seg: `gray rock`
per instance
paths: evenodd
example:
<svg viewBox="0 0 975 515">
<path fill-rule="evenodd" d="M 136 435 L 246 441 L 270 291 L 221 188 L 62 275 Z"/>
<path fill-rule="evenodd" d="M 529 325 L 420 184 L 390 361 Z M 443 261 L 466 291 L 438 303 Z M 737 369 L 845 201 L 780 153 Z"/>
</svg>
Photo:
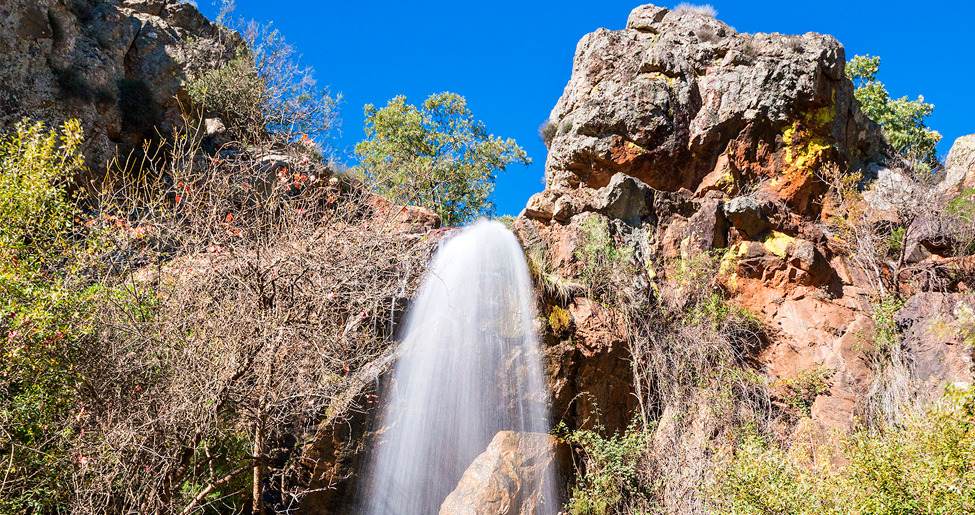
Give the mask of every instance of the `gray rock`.
<svg viewBox="0 0 975 515">
<path fill-rule="evenodd" d="M 719 198 L 707 198 L 701 203 L 701 207 L 688 221 L 688 234 L 691 239 L 691 244 L 696 246 L 700 250 L 708 250 L 727 246 L 727 237 L 728 223 L 723 211 L 723 201 Z"/>
<path fill-rule="evenodd" d="M 918 201 L 917 194 L 919 186 L 908 173 L 895 169 L 872 163 L 866 170 L 865 178 L 867 183 L 863 196 L 865 201 L 875 209 L 882 211 L 894 211 L 908 202 L 914 202 Z"/>
<path fill-rule="evenodd" d="M 182 123 L 180 105 L 187 102 L 185 87 L 188 75 L 195 70 L 231 58 L 241 41 L 237 36 L 211 23 L 193 5 L 175 0 L 78 0 L 71 2 L 52 0 L 5 0 L 0 8 L 0 109 L 0 128 L 8 127 L 25 117 L 57 124 L 70 117 L 80 118 L 86 133 L 85 152 L 93 172 L 100 172 L 118 149 L 124 152 L 141 146 L 143 139 L 156 137 L 156 127 L 165 135 Z"/>
<path fill-rule="evenodd" d="M 896 314 L 895 319 L 901 331 L 903 345 L 908 354 L 912 379 L 910 385 L 915 389 L 912 396 L 922 403 L 934 400 L 941 396 L 945 385 L 951 383 L 973 383 L 973 371 L 972 349 L 968 343 L 975 334 L 975 306 L 970 295 L 934 292 L 923 292 L 915 295 L 908 299 L 902 309 Z"/>
<path fill-rule="evenodd" d="M 724 214 L 733 226 L 750 239 L 755 239 L 771 227 L 768 219 L 769 211 L 768 207 L 752 196 L 741 196 L 733 199 L 724 204 Z"/>
<path fill-rule="evenodd" d="M 963 190 L 975 187 L 975 134 L 970 134 L 956 139 L 952 146 L 946 159 L 944 168 L 945 172 L 943 180 L 938 185 L 938 190 L 945 193 L 956 194 Z"/>
<path fill-rule="evenodd" d="M 652 214 L 654 194 L 651 188 L 638 179 L 622 174 L 615 174 L 607 186 L 599 190 L 597 199 L 596 210 L 612 218 L 619 219 L 630 225 L 638 225 L 642 219 Z"/>
<path fill-rule="evenodd" d="M 627 20 L 626 28 L 643 31 L 654 32 L 654 25 L 660 22 L 669 11 L 665 8 L 649 4 L 645 5 L 639 6 L 632 10 Z"/>
</svg>

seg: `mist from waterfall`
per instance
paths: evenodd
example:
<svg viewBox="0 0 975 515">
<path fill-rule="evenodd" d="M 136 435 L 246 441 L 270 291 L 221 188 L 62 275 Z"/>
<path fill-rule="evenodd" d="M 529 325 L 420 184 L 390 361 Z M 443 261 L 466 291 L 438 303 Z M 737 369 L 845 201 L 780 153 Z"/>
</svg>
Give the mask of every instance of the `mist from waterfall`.
<svg viewBox="0 0 975 515">
<path fill-rule="evenodd" d="M 535 315 L 532 286 L 522 249 L 513 234 L 497 221 L 479 221 L 443 243 L 433 260 L 407 316 L 401 349 L 391 384 L 383 401 L 382 432 L 370 466 L 364 496 L 364 511 L 371 515 L 435 515 L 446 496 L 452 491 L 470 463 L 482 452 L 498 431 L 548 432 L 547 391 L 543 380 L 539 347 L 533 324 Z M 544 482 L 551 491 L 544 493 L 546 513 L 558 512 L 553 470 Z"/>
</svg>

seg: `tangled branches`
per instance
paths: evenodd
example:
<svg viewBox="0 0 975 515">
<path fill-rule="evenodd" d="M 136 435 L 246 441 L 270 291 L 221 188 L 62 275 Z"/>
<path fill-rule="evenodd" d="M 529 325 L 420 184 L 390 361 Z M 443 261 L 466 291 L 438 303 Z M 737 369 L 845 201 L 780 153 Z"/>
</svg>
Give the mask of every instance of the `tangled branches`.
<svg viewBox="0 0 975 515">
<path fill-rule="evenodd" d="M 302 449 L 332 400 L 348 386 L 354 372 L 389 348 L 395 324 L 433 247 L 422 223 L 417 227 L 410 211 L 392 207 L 361 189 L 356 183 L 335 175 L 309 157 L 305 142 L 283 148 L 273 155 L 252 155 L 239 146 L 228 146 L 210 157 L 201 151 L 202 132 L 191 129 L 174 137 L 164 156 L 149 152 L 130 181 L 108 185 L 96 201 L 96 216 L 88 227 L 99 238 L 98 253 L 87 260 L 84 274 L 104 288 L 94 314 L 95 333 L 78 362 L 81 380 L 74 447 L 73 511 L 82 512 L 122 511 L 188 513 L 205 509 L 290 511 L 307 492 L 308 478 L 301 460 Z"/>
</svg>

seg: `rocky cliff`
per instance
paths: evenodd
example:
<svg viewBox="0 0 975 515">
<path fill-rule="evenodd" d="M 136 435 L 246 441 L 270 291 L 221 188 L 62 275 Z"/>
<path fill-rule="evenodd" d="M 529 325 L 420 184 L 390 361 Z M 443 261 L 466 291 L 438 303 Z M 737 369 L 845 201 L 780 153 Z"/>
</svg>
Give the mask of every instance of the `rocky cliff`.
<svg viewBox="0 0 975 515">
<path fill-rule="evenodd" d="M 872 221 L 873 227 L 905 223 L 890 206 L 907 190 L 904 166 L 886 144 L 877 126 L 860 112 L 844 73 L 845 49 L 830 35 L 742 34 L 701 9 L 643 6 L 632 10 L 624 30 L 597 30 L 579 41 L 568 85 L 551 113 L 545 190 L 531 198 L 516 225 L 543 286 L 541 312 L 545 314 L 555 415 L 575 426 L 621 431 L 636 417 L 650 417 L 659 428 L 653 438 L 664 508 L 677 512 L 701 510 L 694 493 L 675 485 L 702 480 L 707 473 L 691 462 L 714 460 L 724 434 L 714 420 L 714 398 L 700 410 L 694 405 L 706 393 L 689 386 L 678 400 L 655 392 L 671 376 L 653 368 L 689 362 L 699 349 L 693 338 L 676 339 L 639 325 L 650 323 L 674 334 L 694 325 L 702 303 L 685 299 L 696 283 L 715 285 L 713 295 L 726 298 L 728 313 L 740 308 L 757 322 L 755 339 L 739 347 L 731 337 L 722 344 L 734 348 L 732 362 L 769 392 L 763 413 L 786 442 L 804 435 L 817 439 L 863 426 L 896 403 L 923 403 L 939 397 L 946 383 L 972 381 L 972 348 L 967 343 L 972 302 L 963 279 L 908 286 L 913 273 L 880 265 L 906 300 L 890 321 L 877 314 L 880 293 L 837 228 L 829 177 L 848 177 L 867 198 L 888 199 L 887 210 Z M 605 257 L 620 252 L 632 275 L 614 283 L 625 295 L 612 297 L 579 283 L 593 262 L 594 227 L 598 229 L 596 253 Z M 967 189 L 971 174 L 969 140 L 962 137 L 951 152 L 940 191 Z M 936 238 L 922 236 L 924 251 L 900 260 L 925 270 L 955 261 L 931 244 Z M 878 363 L 879 334 L 888 329 L 898 334 L 896 366 Z M 721 386 L 702 371 L 690 381 L 713 391 Z M 816 385 L 797 403 L 795 385 Z M 682 468 L 681 477 L 668 479 L 672 468 Z M 693 275 L 703 261 L 703 274 Z"/>
<path fill-rule="evenodd" d="M 175 0 L 11 0 L 0 6 L 0 55 L 4 55 L 4 65 L 0 71 L 0 126 L 8 126 L 26 116 L 56 124 L 70 117 L 81 119 L 86 133 L 86 156 L 93 169 L 103 169 L 119 150 L 123 153 L 140 148 L 144 139 L 155 139 L 158 134 L 167 135 L 182 122 L 181 107 L 189 107 L 184 85 L 193 71 L 232 57 L 241 40 L 237 35 L 210 22 L 191 4 Z"/>
<path fill-rule="evenodd" d="M 700 9 L 634 8 L 623 30 L 597 30 L 579 41 L 569 82 L 552 112 L 545 132 L 551 136 L 544 190 L 533 197 L 514 224 L 538 284 L 540 330 L 545 340 L 554 421 L 607 434 L 622 432 L 635 421 L 654 429 L 647 461 L 658 481 L 659 507 L 672 512 L 701 511 L 697 487 L 733 438 L 727 427 L 759 422 L 785 442 L 806 438 L 817 441 L 887 418 L 896 422 L 901 403 L 920 404 L 938 396 L 946 383 L 971 381 L 975 310 L 969 288 L 975 263 L 948 250 L 957 243 L 939 224 L 918 215 L 906 220 L 897 208 L 911 192 L 928 191 L 933 199 L 952 199 L 975 187 L 975 145 L 972 136 L 958 139 L 936 186 L 920 191 L 873 123 L 861 114 L 844 73 L 845 51 L 833 37 L 821 35 L 742 34 Z M 204 18 L 193 6 L 174 0 L 9 0 L 0 7 L 0 127 L 26 116 L 56 122 L 75 116 L 84 122 L 92 168 L 182 124 L 186 79 L 196 70 L 230 58 L 240 38 Z M 346 513 L 375 427 L 376 397 L 394 354 L 386 347 L 359 370 L 345 369 L 314 428 L 290 444 L 299 456 L 305 510 Z M 504 474 L 537 468 L 534 458 L 513 454 L 503 434 L 475 463 L 449 502 L 462 508 L 472 497 L 513 506 L 530 497 L 520 486 L 504 491 L 505 481 L 529 486 L 531 479 Z M 873 272 L 850 246 L 849 227 L 837 225 L 836 183 L 845 184 L 881 208 L 868 224 L 888 237 L 903 228 L 900 255 Z M 375 231 L 399 234 L 427 252 L 439 234 L 437 216 L 365 195 L 362 212 L 376 217 Z M 239 151 L 236 165 L 270 177 L 287 177 L 295 161 L 281 155 L 258 162 Z M 294 176 L 320 175 L 330 205 L 346 186 L 319 165 Z M 327 320 L 346 333 L 371 325 L 358 310 L 346 320 Z M 402 308 L 406 287 L 374 303 Z M 221 212 L 221 231 L 235 221 Z"/>
</svg>

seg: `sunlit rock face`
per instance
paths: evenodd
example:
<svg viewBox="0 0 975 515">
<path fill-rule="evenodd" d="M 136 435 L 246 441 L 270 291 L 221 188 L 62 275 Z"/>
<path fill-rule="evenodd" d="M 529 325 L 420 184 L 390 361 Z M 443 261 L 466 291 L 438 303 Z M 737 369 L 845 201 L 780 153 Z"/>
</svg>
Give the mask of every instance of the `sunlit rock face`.
<svg viewBox="0 0 975 515">
<path fill-rule="evenodd" d="M 873 124 L 860 115 L 852 98 L 852 86 L 843 74 L 845 58 L 842 46 L 830 35 L 743 34 L 711 16 L 687 9 L 672 11 L 649 5 L 634 9 L 624 30 L 599 30 L 585 36 L 577 46 L 572 76 L 549 119 L 555 128 L 546 165 L 547 190 L 529 202 L 529 215 L 536 219 L 567 218 L 573 209 L 556 209 L 559 198 L 580 188 L 605 187 L 617 172 L 636 177 L 654 189 L 673 191 L 683 188 L 699 195 L 710 189 L 726 189 L 743 176 L 782 177 L 775 189 L 801 209 L 814 209 L 808 197 L 816 192 L 803 172 L 825 159 L 838 159 L 855 166 L 882 158 L 883 142 Z M 575 211 L 588 209 L 581 195 L 570 195 L 581 200 Z"/>
<path fill-rule="evenodd" d="M 440 508 L 439 515 L 515 515 L 553 512 L 545 498 L 548 492 L 554 491 L 553 485 L 547 483 L 556 477 L 548 472 L 556 465 L 557 455 L 565 459 L 566 449 L 554 436 L 541 433 L 518 433 L 510 431 L 503 431 L 496 434 L 485 451 L 478 456 L 467 469 L 456 487 L 448 496 Z"/>
<path fill-rule="evenodd" d="M 728 257 L 719 280 L 732 303 L 753 312 L 770 334 L 752 358 L 772 384 L 820 367 L 831 371 L 829 387 L 811 406 L 812 419 L 824 428 L 849 430 L 864 419 L 865 403 L 875 376 L 863 354 L 873 331 L 871 284 L 845 256 L 824 221 L 829 215 L 822 170 L 863 174 L 862 185 L 875 202 L 896 203 L 903 189 L 880 187 L 901 165 L 874 124 L 861 113 L 844 72 L 845 49 L 830 35 L 743 34 L 700 9 L 669 9 L 645 4 L 631 11 L 625 30 L 598 30 L 583 37 L 577 46 L 571 78 L 551 114 L 545 190 L 530 199 L 515 228 L 525 246 L 544 249 L 551 274 L 574 278 L 580 269 L 579 248 L 585 244 L 584 223 L 588 217 L 604 218 L 617 242 L 631 246 L 640 272 L 630 292 L 652 310 L 675 264 L 705 251 Z M 573 292 L 566 302 L 550 297 L 544 300 L 569 314 L 568 320 L 543 333 L 548 348 L 548 378 L 554 394 L 554 411 L 576 426 L 587 427 L 597 418 L 610 429 L 620 430 L 633 418 L 635 385 L 629 382 L 628 328 L 584 292 Z M 929 337 L 915 321 L 904 335 L 914 378 L 912 398 L 945 382 L 959 380 L 958 332 L 952 328 L 945 340 Z M 970 141 L 962 137 L 953 149 L 943 190 L 959 190 L 969 174 Z M 945 371 L 933 366 L 931 356 L 953 356 Z M 919 260 L 937 251 L 926 246 L 908 259 Z"/>
</svg>

